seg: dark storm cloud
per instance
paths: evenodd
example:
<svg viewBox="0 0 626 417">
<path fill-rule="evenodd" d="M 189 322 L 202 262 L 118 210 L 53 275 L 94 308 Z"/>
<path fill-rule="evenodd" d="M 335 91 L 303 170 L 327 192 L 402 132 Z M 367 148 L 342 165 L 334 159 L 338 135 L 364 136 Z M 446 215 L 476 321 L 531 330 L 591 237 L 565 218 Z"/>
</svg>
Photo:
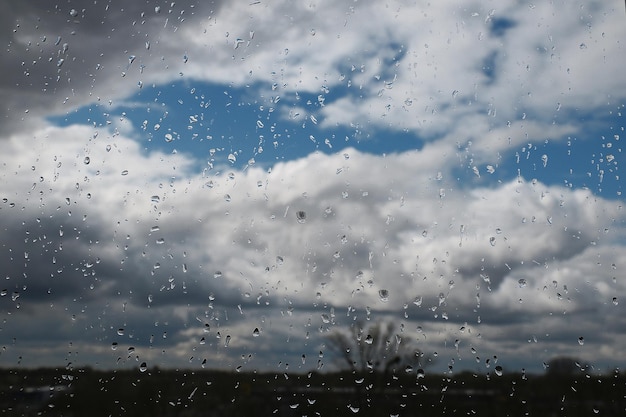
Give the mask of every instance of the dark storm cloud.
<svg viewBox="0 0 626 417">
<path fill-rule="evenodd" d="M 167 57 L 172 52 L 160 47 L 160 40 L 164 37 L 175 38 L 180 26 L 211 15 L 219 6 L 219 1 L 125 1 L 121 0 L 101 1 L 70 1 L 63 3 L 53 3 L 43 0 L 3 1 L 0 7 L 0 41 L 4 49 L 0 62 L 0 103 L 0 124 L 5 134 L 13 129 L 27 126 L 29 119 L 57 114 L 97 101 L 99 96 L 103 101 L 114 100 L 137 88 L 138 82 L 158 75 L 159 71 L 172 64 Z M 184 52 L 180 49 L 178 58 L 181 63 Z"/>
</svg>

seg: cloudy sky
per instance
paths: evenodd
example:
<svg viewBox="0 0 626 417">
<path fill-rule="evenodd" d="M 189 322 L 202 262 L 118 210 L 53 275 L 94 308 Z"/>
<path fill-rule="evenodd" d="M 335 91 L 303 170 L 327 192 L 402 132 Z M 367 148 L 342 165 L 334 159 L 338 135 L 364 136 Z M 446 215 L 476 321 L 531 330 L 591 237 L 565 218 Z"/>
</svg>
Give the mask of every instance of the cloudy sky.
<svg viewBox="0 0 626 417">
<path fill-rule="evenodd" d="M 83 365 L 106 368 L 147 366 L 276 370 L 333 369 L 334 361 L 324 343 L 331 332 L 346 332 L 354 322 L 394 322 L 399 336 L 437 359 L 434 369 L 489 371 L 496 357 L 505 370 L 543 372 L 543 363 L 565 354 L 593 363 L 599 371 L 626 364 L 621 354 L 626 343 L 625 218 L 620 172 L 626 97 L 626 28 L 623 2 L 615 1 L 546 2 L 494 1 L 191 1 L 4 1 L 0 2 L 0 146 L 0 264 L 2 268 L 0 307 L 0 366 Z"/>
</svg>

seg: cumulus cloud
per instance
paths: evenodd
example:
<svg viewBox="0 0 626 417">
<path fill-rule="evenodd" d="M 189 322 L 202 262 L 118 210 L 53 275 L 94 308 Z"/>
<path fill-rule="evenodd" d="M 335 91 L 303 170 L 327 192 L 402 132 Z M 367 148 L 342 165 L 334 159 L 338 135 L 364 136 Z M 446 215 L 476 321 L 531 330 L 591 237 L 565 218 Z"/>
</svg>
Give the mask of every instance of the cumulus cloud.
<svg viewBox="0 0 626 417">
<path fill-rule="evenodd" d="M 571 8 L 510 2 L 453 4 L 354 2 L 271 3 L 169 2 L 160 3 L 80 2 L 54 7 L 32 1 L 6 7 L 1 16 L 6 54 L 0 59 L 3 153 L 0 159 L 0 249 L 5 278 L 0 299 L 4 333 L 15 339 L 0 356 L 3 365 L 72 362 L 109 367 L 146 361 L 155 365 L 269 368 L 288 362 L 302 368 L 315 367 L 327 333 L 360 320 L 394 320 L 405 336 L 427 351 L 477 367 L 495 355 L 515 366 L 537 369 L 553 355 L 574 353 L 592 362 L 611 363 L 621 339 L 624 285 L 617 279 L 624 238 L 622 204 L 587 191 L 535 181 L 524 172 L 485 179 L 485 173 L 518 169 L 502 157 L 519 147 L 579 134 L 607 103 L 612 112 L 626 95 L 622 69 L 623 20 L 610 4 L 593 1 Z M 403 131 L 415 139 L 415 150 L 376 156 L 350 147 L 333 154 L 314 153 L 298 159 L 260 166 L 200 165 L 199 157 L 184 149 L 167 153 L 146 145 L 144 133 L 119 111 L 124 107 L 153 107 L 134 94 L 149 86 L 176 82 L 205 82 L 248 90 L 252 102 L 270 103 L 281 123 L 312 123 L 327 131 L 346 127 L 380 136 Z M 87 119 L 62 128 L 48 118 L 87 109 Z M 108 122 L 99 126 L 95 112 L 105 112 Z"/>
<path fill-rule="evenodd" d="M 3 308 L 8 330 L 18 341 L 2 359 L 10 365 L 18 355 L 36 362 L 36 353 L 46 346 L 60 356 L 59 341 L 71 340 L 83 361 L 94 361 L 103 366 L 149 360 L 156 364 L 181 363 L 220 365 L 269 367 L 323 350 L 325 333 L 359 319 L 391 317 L 403 324 L 407 337 L 418 340 L 426 350 L 436 351 L 459 337 L 459 329 L 470 323 L 476 333 L 461 335 L 473 339 L 484 325 L 489 329 L 472 346 L 500 345 L 497 329 L 508 333 L 533 325 L 541 333 L 539 319 L 550 313 L 566 339 L 583 332 L 588 345 L 609 343 L 613 338 L 592 325 L 595 315 L 621 308 L 611 297 L 625 289 L 611 278 L 616 267 L 592 260 L 599 257 L 614 260 L 621 247 L 623 214 L 618 203 L 595 197 L 592 193 L 519 180 L 491 187 L 465 189 L 446 182 L 450 170 L 433 175 L 439 165 L 420 152 L 376 156 L 349 149 L 333 155 L 315 154 L 265 169 L 227 170 L 216 174 L 196 173 L 192 155 L 144 152 L 133 138 L 118 134 L 113 128 L 95 134 L 92 128 L 76 125 L 63 128 L 45 128 L 28 137 L 16 135 L 7 143 L 3 169 L 2 257 L 6 275 Z M 570 315 L 582 315 L 589 326 L 567 327 Z M 42 328 L 33 334 L 19 331 L 32 321 Z M 516 349 L 500 346 L 500 356 L 505 357 Z M 57 322 L 55 338 L 43 330 Z M 515 360 L 535 367 L 529 356 Z"/>
</svg>

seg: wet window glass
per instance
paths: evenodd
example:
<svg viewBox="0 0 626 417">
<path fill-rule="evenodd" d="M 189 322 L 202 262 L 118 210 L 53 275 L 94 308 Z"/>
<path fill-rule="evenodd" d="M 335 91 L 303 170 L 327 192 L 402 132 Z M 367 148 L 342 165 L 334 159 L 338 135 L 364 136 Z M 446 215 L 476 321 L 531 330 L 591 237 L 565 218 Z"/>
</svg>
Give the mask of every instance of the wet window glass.
<svg viewBox="0 0 626 417">
<path fill-rule="evenodd" d="M 543 415 L 576 412 L 609 416 L 624 414 L 625 249 L 626 235 L 622 173 L 626 94 L 626 17 L 623 2 L 587 0 L 577 2 L 275 1 L 26 1 L 0 3 L 0 145 L 0 401 L 4 415 L 389 415 Z"/>
</svg>

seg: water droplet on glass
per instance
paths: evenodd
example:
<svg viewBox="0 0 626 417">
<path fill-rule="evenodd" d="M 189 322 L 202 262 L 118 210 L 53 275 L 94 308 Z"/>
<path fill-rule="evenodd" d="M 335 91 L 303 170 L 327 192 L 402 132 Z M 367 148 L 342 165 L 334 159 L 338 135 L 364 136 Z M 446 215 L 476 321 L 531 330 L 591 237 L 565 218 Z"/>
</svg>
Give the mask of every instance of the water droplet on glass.
<svg viewBox="0 0 626 417">
<path fill-rule="evenodd" d="M 503 368 L 500 366 L 496 366 L 495 369 L 495 374 L 498 376 L 502 376 L 503 372 Z"/>
<path fill-rule="evenodd" d="M 618 305 L 619 303 L 617 297 L 613 297 L 612 301 L 614 305 Z"/>
<path fill-rule="evenodd" d="M 128 170 L 123 170 L 121 173 L 122 176 L 124 176 L 128 175 Z"/>
<path fill-rule="evenodd" d="M 369 345 L 373 344 L 373 338 L 372 336 L 368 334 L 365 340 L 366 345 L 367 344 L 371 344 Z"/>
<path fill-rule="evenodd" d="M 262 129 L 263 127 L 264 129 L 264 125 L 261 120 L 257 120 L 256 124 L 258 128 Z"/>
<path fill-rule="evenodd" d="M 421 307 L 422 303 L 422 298 L 423 297 L 419 296 L 415 298 L 413 302 L 417 307 Z"/>
<path fill-rule="evenodd" d="M 518 280 L 519 287 L 522 288 L 526 287 L 527 283 L 526 279 L 521 278 L 521 279 Z"/>
<path fill-rule="evenodd" d="M 276 259 L 276 261 L 278 265 L 282 265 L 284 262 L 284 258 L 281 256 L 277 256 Z"/>
<path fill-rule="evenodd" d="M 253 337 L 258 337 L 260 334 L 260 332 L 258 328 L 255 328 L 253 331 Z"/>
<path fill-rule="evenodd" d="M 440 293 L 438 297 L 439 299 L 439 305 L 441 305 L 445 303 L 446 298 L 444 294 L 445 293 Z"/>
<path fill-rule="evenodd" d="M 425 376 L 425 371 L 421 368 L 417 370 L 417 379 L 424 378 Z"/>
<path fill-rule="evenodd" d="M 89 158 L 88 156 L 84 158 L 84 164 L 87 165 L 90 163 L 90 156 Z"/>
<path fill-rule="evenodd" d="M 142 362 L 140 366 L 139 367 L 139 371 L 143 373 L 144 372 L 147 370 L 147 366 L 146 362 Z"/>
<path fill-rule="evenodd" d="M 224 347 L 228 347 L 231 339 L 231 336 L 229 335 L 227 335 L 225 340 Z"/>
<path fill-rule="evenodd" d="M 490 236 L 489 242 L 491 246 L 495 246 L 496 242 L 496 238 L 492 236 L 491 238 Z"/>
<path fill-rule="evenodd" d="M 389 298 L 389 294 L 388 290 L 384 289 L 380 289 L 382 290 L 379 290 L 379 297 L 382 302 L 387 302 Z"/>
<path fill-rule="evenodd" d="M 235 163 L 236 161 L 236 156 L 234 154 L 230 153 L 227 158 L 230 163 Z"/>
<path fill-rule="evenodd" d="M 223 276 L 222 272 L 218 270 L 218 271 L 215 272 L 213 276 L 216 279 L 221 278 Z"/>
<path fill-rule="evenodd" d="M 78 15 L 78 11 L 75 9 L 71 9 L 69 13 L 70 16 L 73 17 L 77 17 Z"/>
<path fill-rule="evenodd" d="M 306 221 L 306 212 L 304 211 L 297 211 L 296 216 L 298 222 L 301 223 L 305 223 Z"/>
<path fill-rule="evenodd" d="M 118 346 L 118 343 L 117 342 L 113 342 L 111 346 L 112 351 L 113 350 L 116 350 Z"/>
<path fill-rule="evenodd" d="M 578 342 L 580 346 L 581 344 L 581 346 L 584 345 L 584 336 L 583 338 L 582 336 L 578 338 Z"/>
<path fill-rule="evenodd" d="M 117 330 L 117 334 L 121 336 L 124 335 L 124 330 L 125 332 L 124 328 L 120 328 Z"/>
</svg>

